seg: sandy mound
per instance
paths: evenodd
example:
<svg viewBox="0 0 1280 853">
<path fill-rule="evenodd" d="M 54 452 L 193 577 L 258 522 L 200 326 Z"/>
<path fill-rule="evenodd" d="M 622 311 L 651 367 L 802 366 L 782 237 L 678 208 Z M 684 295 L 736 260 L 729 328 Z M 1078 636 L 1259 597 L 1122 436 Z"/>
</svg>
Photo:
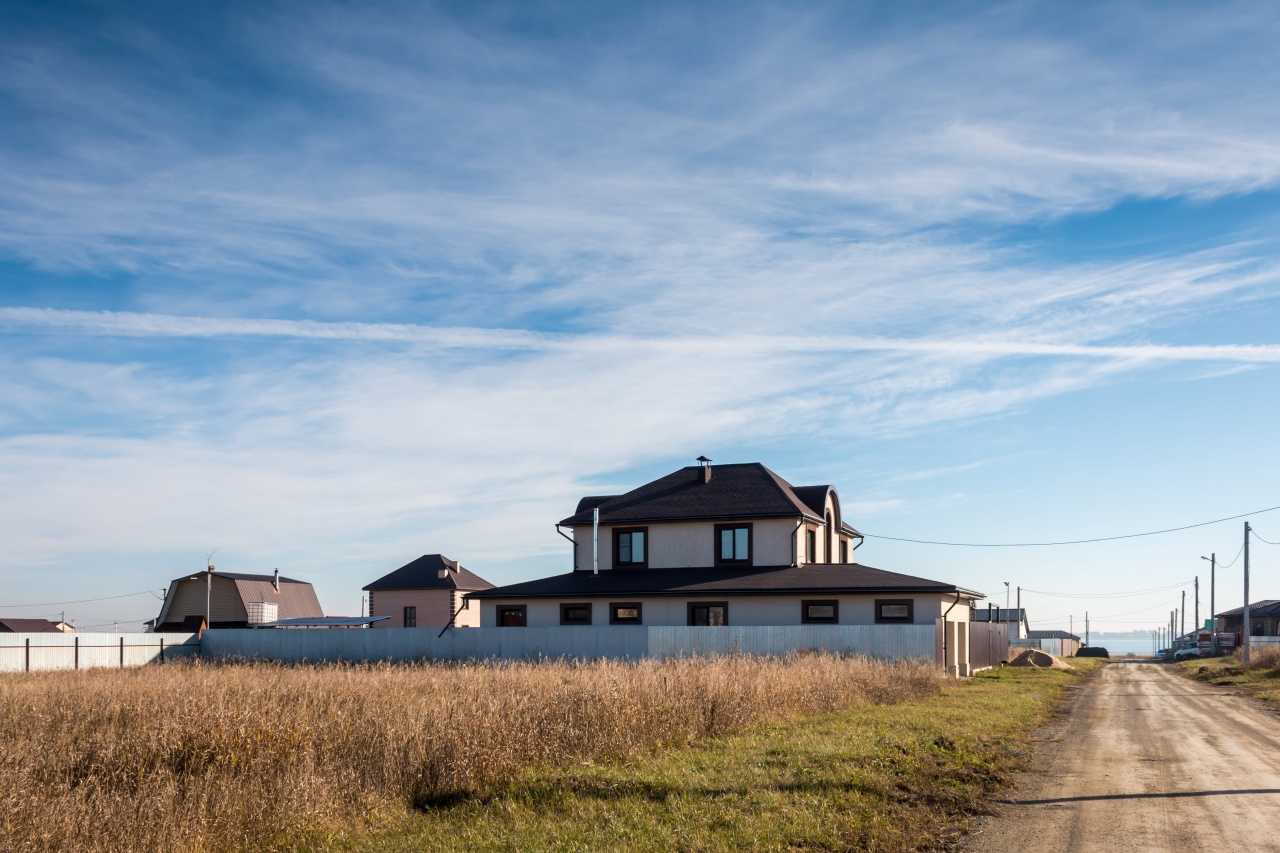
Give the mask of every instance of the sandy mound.
<svg viewBox="0 0 1280 853">
<path fill-rule="evenodd" d="M 1048 653 L 1035 649 L 1026 649 L 1011 660 L 1009 666 L 1020 666 L 1071 670 L 1075 668 L 1056 657 Z"/>
</svg>

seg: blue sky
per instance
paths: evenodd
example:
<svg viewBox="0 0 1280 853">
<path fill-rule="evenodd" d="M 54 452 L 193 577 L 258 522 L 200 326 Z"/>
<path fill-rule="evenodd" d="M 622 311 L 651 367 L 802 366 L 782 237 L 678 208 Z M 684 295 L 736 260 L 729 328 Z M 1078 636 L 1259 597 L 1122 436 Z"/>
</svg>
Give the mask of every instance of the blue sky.
<svg viewBox="0 0 1280 853">
<path fill-rule="evenodd" d="M 5 4 L 0 20 L 0 595 L 6 616 L 61 612 L 51 603 L 153 589 L 213 558 L 224 570 L 271 571 L 314 581 L 328 613 L 357 613 L 361 585 L 422 553 L 442 551 L 497 583 L 567 569 L 565 544 L 551 528 L 584 494 L 626 489 L 706 455 L 720 462 L 761 461 L 795 483 L 834 482 L 856 527 L 870 534 L 962 542 L 1019 542 L 1100 537 L 1190 524 L 1280 504 L 1274 425 L 1280 420 L 1280 121 L 1274 108 L 1280 15 L 1265 4 L 963 4 L 942 12 L 930 4 L 539 4 L 216 4 Z M 865 564 L 943 579 L 1003 596 L 1004 581 L 1025 587 L 1034 627 L 1062 627 L 1088 609 L 1100 630 L 1161 624 L 1179 593 L 1083 598 L 1187 582 L 1214 550 L 1227 562 L 1241 547 L 1240 520 L 1165 536 L 1042 550 L 949 548 L 870 539 L 857 553 Z M 65 606 L 84 625 L 150 618 L 159 602 L 144 596 Z M 1279 548 L 1254 548 L 1254 598 L 1280 597 Z M 1218 602 L 1239 605 L 1240 561 L 1222 572 Z M 1280 542 L 1279 512 L 1254 517 L 1260 535 Z"/>
</svg>

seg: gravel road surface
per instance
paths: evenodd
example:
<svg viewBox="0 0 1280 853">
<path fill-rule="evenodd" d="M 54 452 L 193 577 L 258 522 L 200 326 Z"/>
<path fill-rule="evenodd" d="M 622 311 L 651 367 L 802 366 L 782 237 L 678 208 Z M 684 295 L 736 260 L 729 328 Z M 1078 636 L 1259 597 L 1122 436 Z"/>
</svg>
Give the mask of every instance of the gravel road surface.
<svg viewBox="0 0 1280 853">
<path fill-rule="evenodd" d="M 1144 661 L 1117 661 L 1105 667 L 1080 691 L 1068 722 L 1053 735 L 1008 801 L 980 825 L 965 849 L 971 853 L 1120 851 L 1126 852 L 1227 850 L 1255 851 L 1280 849 L 1280 719 L 1241 696 L 1181 677 L 1167 664 Z"/>
</svg>

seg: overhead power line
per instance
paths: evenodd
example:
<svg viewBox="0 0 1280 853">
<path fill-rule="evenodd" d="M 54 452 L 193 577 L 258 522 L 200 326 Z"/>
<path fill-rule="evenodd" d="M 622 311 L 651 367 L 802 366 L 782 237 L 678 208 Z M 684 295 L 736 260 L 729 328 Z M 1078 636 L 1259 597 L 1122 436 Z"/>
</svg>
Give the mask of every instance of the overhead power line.
<svg viewBox="0 0 1280 853">
<path fill-rule="evenodd" d="M 96 598 L 58 602 L 49 602 L 22 604 L 0 604 L 0 608 L 31 608 L 38 607 L 55 606 L 111 600 L 149 594 L 154 595 L 154 591 L 150 590 L 145 590 L 139 592 Z"/>
<path fill-rule="evenodd" d="M 1280 510 L 1280 505 L 1247 513 L 1178 527 L 1145 532 L 1095 538 L 1042 542 L 1004 543 L 971 543 L 928 540 L 889 536 L 866 533 L 865 537 L 870 538 L 919 544 L 958 547 L 994 548 L 1043 547 L 1085 544 L 1113 541 L 1158 535 L 1192 529 Z"/>
<path fill-rule="evenodd" d="M 1053 597 L 1091 599 L 1103 599 L 1129 597 L 1156 593 L 1184 587 L 1194 582 L 1189 580 L 1160 587 L 1141 590 L 1116 593 L 1065 593 L 1030 590 L 1022 587 L 1022 593 L 1031 593 Z"/>
<path fill-rule="evenodd" d="M 1257 531 L 1251 528 L 1250 531 L 1253 537 L 1267 544 L 1272 545 L 1276 545 L 1280 544 L 1277 542 L 1273 542 L 1262 537 L 1257 533 Z"/>
</svg>

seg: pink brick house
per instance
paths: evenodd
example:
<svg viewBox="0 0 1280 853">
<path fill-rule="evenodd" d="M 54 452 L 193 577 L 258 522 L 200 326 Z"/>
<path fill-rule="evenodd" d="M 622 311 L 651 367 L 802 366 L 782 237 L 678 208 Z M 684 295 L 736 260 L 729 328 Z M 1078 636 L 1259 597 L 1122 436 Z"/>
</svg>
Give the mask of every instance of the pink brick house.
<svg viewBox="0 0 1280 853">
<path fill-rule="evenodd" d="M 373 628 L 395 628 L 399 627 L 442 628 L 450 624 L 456 627 L 478 627 L 480 623 L 479 605 L 460 610 L 465 594 L 494 588 L 492 584 L 441 554 L 427 554 L 363 587 L 369 594 L 369 615 L 391 617 L 373 624 Z"/>
</svg>

